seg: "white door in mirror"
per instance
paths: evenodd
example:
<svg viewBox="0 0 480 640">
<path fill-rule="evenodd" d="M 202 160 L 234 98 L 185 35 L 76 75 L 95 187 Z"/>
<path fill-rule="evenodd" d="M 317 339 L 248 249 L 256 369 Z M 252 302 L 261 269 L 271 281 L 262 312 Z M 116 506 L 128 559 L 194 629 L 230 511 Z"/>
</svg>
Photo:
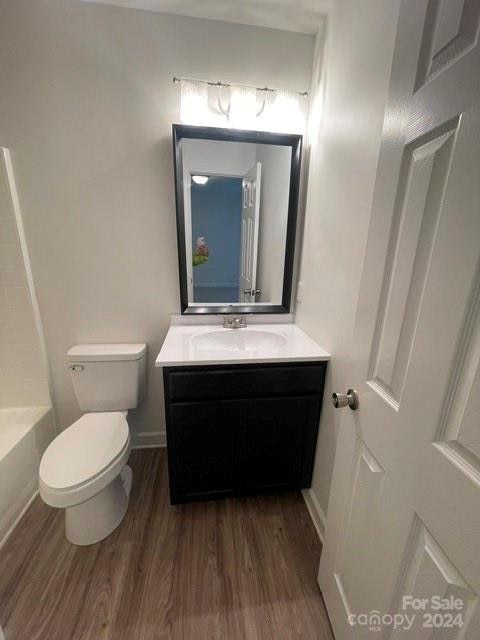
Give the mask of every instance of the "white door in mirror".
<svg viewBox="0 0 480 640">
<path fill-rule="evenodd" d="M 242 182 L 242 207 L 240 271 L 239 292 L 239 302 L 249 303 L 255 302 L 257 265 L 259 225 L 261 182 L 261 163 L 257 162 L 245 175 Z"/>
</svg>

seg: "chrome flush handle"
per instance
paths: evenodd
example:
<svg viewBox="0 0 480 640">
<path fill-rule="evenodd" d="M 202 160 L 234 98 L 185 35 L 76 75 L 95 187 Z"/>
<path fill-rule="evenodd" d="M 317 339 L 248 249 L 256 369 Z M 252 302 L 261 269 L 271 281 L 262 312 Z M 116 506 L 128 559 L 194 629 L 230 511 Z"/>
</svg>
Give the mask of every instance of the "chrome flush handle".
<svg viewBox="0 0 480 640">
<path fill-rule="evenodd" d="M 353 389 L 349 389 L 346 394 L 338 393 L 332 393 L 332 401 L 335 408 L 342 408 L 348 406 L 352 410 L 357 410 L 359 405 L 359 399 L 357 391 Z"/>
<path fill-rule="evenodd" d="M 83 365 L 73 364 L 68 367 L 73 373 L 79 373 L 83 371 L 84 370 L 84 366 Z"/>
</svg>

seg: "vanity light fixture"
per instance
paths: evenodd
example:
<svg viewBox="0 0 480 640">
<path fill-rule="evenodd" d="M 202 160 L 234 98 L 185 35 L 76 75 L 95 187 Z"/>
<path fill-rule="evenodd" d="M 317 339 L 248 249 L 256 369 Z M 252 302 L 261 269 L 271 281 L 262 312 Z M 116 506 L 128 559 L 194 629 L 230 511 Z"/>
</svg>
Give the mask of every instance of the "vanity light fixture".
<svg viewBox="0 0 480 640">
<path fill-rule="evenodd" d="M 197 184 L 200 185 L 204 185 L 208 182 L 209 178 L 208 176 L 202 175 L 192 175 L 192 181 Z"/>
<path fill-rule="evenodd" d="M 174 77 L 173 82 L 181 85 L 181 120 L 186 124 L 210 126 L 227 126 L 238 129 L 252 129 L 296 133 L 302 133 L 305 127 L 304 110 L 301 103 L 308 96 L 308 92 L 288 91 L 239 83 L 213 82 L 199 79 Z M 212 96 L 209 90 L 212 86 L 216 91 Z"/>
</svg>

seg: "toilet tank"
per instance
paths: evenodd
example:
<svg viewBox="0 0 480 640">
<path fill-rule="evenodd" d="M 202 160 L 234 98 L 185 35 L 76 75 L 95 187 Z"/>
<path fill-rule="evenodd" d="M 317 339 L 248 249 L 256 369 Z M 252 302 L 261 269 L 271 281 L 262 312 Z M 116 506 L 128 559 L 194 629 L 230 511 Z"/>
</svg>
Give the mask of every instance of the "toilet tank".
<svg viewBox="0 0 480 640">
<path fill-rule="evenodd" d="M 146 376 L 146 344 L 93 344 L 77 345 L 71 348 L 67 354 L 69 368 L 76 397 L 80 408 L 86 412 L 117 411 L 132 409 L 138 406 L 144 396 Z"/>
</svg>

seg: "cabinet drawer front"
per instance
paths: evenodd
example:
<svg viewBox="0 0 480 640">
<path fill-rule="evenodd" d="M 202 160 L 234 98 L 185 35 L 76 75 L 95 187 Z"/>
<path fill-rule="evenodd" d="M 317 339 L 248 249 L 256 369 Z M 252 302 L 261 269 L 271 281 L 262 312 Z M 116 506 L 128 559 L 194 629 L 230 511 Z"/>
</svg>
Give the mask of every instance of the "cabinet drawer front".
<svg viewBox="0 0 480 640">
<path fill-rule="evenodd" d="M 179 401 L 201 399 L 243 398 L 264 396 L 310 394 L 321 394 L 323 390 L 326 363 L 318 363 L 310 365 L 264 367 L 256 365 L 251 368 L 240 367 L 230 368 L 215 367 L 215 369 L 187 370 L 169 370 L 165 372 L 166 378 L 166 392 L 170 401 Z"/>
</svg>

